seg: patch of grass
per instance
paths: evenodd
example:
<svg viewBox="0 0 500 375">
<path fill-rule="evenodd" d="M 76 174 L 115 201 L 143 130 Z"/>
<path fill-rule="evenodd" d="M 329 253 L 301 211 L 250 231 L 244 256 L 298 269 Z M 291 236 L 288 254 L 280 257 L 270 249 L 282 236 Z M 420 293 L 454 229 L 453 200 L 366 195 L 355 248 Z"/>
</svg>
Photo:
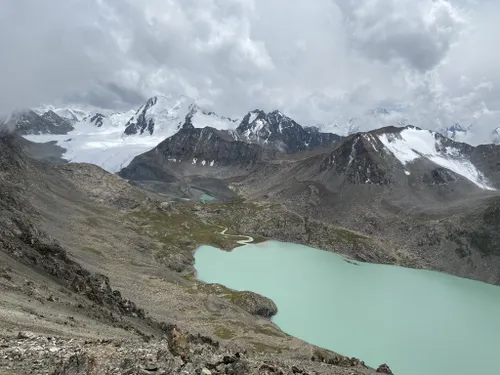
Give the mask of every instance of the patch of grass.
<svg viewBox="0 0 500 375">
<path fill-rule="evenodd" d="M 254 341 L 250 341 L 250 342 L 255 349 L 256 351 L 264 353 L 276 353 L 281 354 L 285 348 L 279 346 L 275 346 L 266 344 L 259 342 Z"/>
<path fill-rule="evenodd" d="M 270 238 L 259 235 L 250 235 L 253 237 L 254 241 L 251 243 L 255 243 L 254 244 L 263 242 L 271 240 Z"/>
<path fill-rule="evenodd" d="M 170 254 L 192 252 L 202 245 L 209 245 L 226 250 L 231 250 L 239 246 L 235 241 L 247 238 L 236 235 L 225 236 L 220 233 L 224 227 L 222 222 L 231 220 L 231 215 L 227 215 L 228 206 L 237 206 L 243 203 L 230 203 L 228 204 L 212 204 L 210 210 L 216 209 L 217 215 L 209 214 L 197 204 L 187 204 L 176 206 L 175 210 L 168 212 L 139 211 L 126 214 L 126 218 L 135 224 L 132 229 L 140 234 L 153 238 L 163 245 L 160 249 L 155 251 L 155 256 L 160 259 Z M 261 236 L 255 236 L 255 242 L 261 242 L 268 239 Z M 246 208 L 254 206 L 245 203 Z M 214 221 L 207 223 L 207 217 Z"/>
<path fill-rule="evenodd" d="M 102 252 L 92 247 L 83 247 L 82 250 L 86 252 L 95 254 L 101 256 L 103 255 Z"/>
<path fill-rule="evenodd" d="M 283 337 L 282 336 L 277 330 L 272 327 L 257 327 L 253 329 L 253 330 L 257 333 L 269 336 Z"/>
<path fill-rule="evenodd" d="M 85 224 L 93 228 L 99 228 L 100 226 L 99 220 L 96 220 L 98 219 L 91 217 L 89 217 L 84 220 L 84 222 Z"/>
<path fill-rule="evenodd" d="M 128 214 L 129 219 L 135 221 L 138 225 L 135 230 L 140 234 L 148 236 L 153 238 L 164 245 L 160 253 L 191 252 L 202 245 L 210 245 L 225 249 L 230 249 L 234 247 L 234 241 L 220 234 L 220 230 L 218 226 L 208 224 L 199 219 L 193 211 L 187 206 L 174 213 L 163 213 L 142 211 Z"/>
<path fill-rule="evenodd" d="M 237 336 L 235 333 L 226 327 L 221 326 L 217 326 L 215 330 L 215 335 L 220 338 L 223 339 L 228 340 L 233 338 Z"/>
<path fill-rule="evenodd" d="M 350 231 L 348 230 L 336 228 L 333 231 L 334 234 L 339 241 L 350 244 L 356 244 L 365 240 L 367 240 L 367 237 L 358 234 Z"/>
<path fill-rule="evenodd" d="M 194 282 L 196 281 L 196 277 L 194 273 L 188 273 L 190 274 L 186 274 L 182 276 L 185 280 Z"/>
</svg>

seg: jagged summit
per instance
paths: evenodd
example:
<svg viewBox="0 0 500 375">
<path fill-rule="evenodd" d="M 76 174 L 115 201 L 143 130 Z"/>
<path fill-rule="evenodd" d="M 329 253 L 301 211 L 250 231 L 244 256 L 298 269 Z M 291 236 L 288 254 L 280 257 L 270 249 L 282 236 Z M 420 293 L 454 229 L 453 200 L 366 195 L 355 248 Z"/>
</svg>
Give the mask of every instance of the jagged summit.
<svg viewBox="0 0 500 375">
<path fill-rule="evenodd" d="M 236 131 L 240 139 L 248 142 L 255 143 L 268 147 L 274 147 L 281 151 L 288 153 L 293 153 L 315 147 L 328 145 L 342 138 L 334 134 L 320 132 L 318 128 L 314 127 L 303 127 L 292 119 L 281 112 L 277 110 L 267 113 L 261 110 L 256 109 L 248 113 L 237 128 Z"/>
</svg>

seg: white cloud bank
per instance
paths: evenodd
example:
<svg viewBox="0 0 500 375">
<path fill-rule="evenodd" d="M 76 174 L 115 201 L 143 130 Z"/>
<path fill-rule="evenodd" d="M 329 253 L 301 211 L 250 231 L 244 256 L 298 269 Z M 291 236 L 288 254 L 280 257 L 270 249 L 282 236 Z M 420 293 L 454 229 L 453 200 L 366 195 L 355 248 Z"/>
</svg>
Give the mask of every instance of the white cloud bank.
<svg viewBox="0 0 500 375">
<path fill-rule="evenodd" d="M 466 126 L 472 124 L 477 142 L 489 135 L 500 123 L 500 53 L 498 46 L 500 3 L 490 0 L 473 1 L 429 0 L 206 0 L 202 1 L 188 0 L 5 0 L 0 3 L 0 83 L 0 112 L 21 106 L 30 106 L 62 99 L 107 108 L 132 108 L 154 94 L 184 94 L 197 98 L 207 107 L 227 115 L 240 115 L 245 111 L 256 107 L 268 110 L 277 108 L 304 123 L 344 123 L 351 117 L 361 117 L 357 124 L 362 130 L 377 126 L 377 121 L 359 116 L 368 109 L 381 106 L 398 112 L 390 121 L 403 117 L 413 124 L 426 128 L 437 129 L 459 122 Z"/>
</svg>

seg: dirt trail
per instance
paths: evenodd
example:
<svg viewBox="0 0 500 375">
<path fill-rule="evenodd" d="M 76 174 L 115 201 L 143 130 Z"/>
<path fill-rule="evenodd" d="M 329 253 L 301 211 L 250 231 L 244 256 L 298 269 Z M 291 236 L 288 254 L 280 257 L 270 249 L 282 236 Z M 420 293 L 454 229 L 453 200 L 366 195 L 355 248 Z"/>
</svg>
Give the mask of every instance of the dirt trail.
<svg viewBox="0 0 500 375">
<path fill-rule="evenodd" d="M 254 241 L 253 237 L 249 236 L 241 235 L 234 235 L 226 234 L 228 228 L 226 228 L 219 234 L 221 234 L 228 237 L 245 237 L 248 239 L 241 240 L 237 240 L 236 243 L 242 245 L 246 245 L 251 243 Z"/>
</svg>

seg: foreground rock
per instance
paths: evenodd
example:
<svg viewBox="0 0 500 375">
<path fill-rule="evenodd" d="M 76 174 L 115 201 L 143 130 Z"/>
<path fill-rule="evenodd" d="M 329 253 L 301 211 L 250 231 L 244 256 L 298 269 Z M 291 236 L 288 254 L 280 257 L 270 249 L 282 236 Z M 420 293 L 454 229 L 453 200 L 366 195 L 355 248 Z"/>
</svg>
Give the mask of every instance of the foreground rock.
<svg viewBox="0 0 500 375">
<path fill-rule="evenodd" d="M 237 305 L 241 307 L 253 315 L 269 318 L 277 314 L 278 310 L 277 306 L 272 300 L 268 298 L 252 292 L 245 291 L 243 292 L 235 293 L 234 297 L 232 298 L 232 302 Z"/>
<path fill-rule="evenodd" d="M 359 361 L 349 360 L 337 367 L 324 363 L 259 357 L 229 349 L 206 337 L 189 335 L 174 328 L 163 339 L 146 342 L 142 341 L 98 340 L 92 341 L 88 340 L 66 339 L 22 334 L 19 338 L 0 338 L 0 373 L 17 374 L 89 375 L 126 374 L 184 374 L 188 375 L 201 374 L 207 375 L 226 374 L 240 375 L 247 374 L 316 374 L 351 375 L 373 374 L 373 370 L 368 369 Z"/>
</svg>

